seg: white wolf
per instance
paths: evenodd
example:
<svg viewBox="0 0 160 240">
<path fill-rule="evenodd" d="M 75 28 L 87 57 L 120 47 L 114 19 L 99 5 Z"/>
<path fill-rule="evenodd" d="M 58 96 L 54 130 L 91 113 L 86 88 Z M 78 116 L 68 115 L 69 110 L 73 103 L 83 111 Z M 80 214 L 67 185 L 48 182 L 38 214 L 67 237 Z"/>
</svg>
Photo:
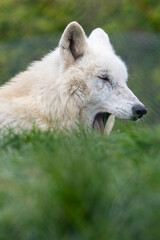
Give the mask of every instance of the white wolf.
<svg viewBox="0 0 160 240">
<path fill-rule="evenodd" d="M 131 119 L 136 120 L 146 114 L 146 110 L 143 104 L 137 98 L 127 86 L 126 82 L 128 77 L 126 67 L 123 61 L 116 55 L 110 42 L 107 34 L 100 28 L 93 30 L 89 37 L 87 38 L 82 27 L 76 22 L 71 22 L 66 28 L 60 40 L 58 48 L 44 57 L 41 61 L 34 62 L 28 67 L 26 71 L 22 72 L 14 77 L 7 83 L 0 87 L 0 130 L 9 127 L 16 130 L 20 128 L 25 129 L 30 129 L 34 124 L 41 129 L 53 129 L 57 127 L 70 129 L 76 127 L 78 123 L 82 123 L 89 127 L 98 128 L 101 132 L 105 132 L 105 124 L 107 129 L 106 131 L 110 131 L 113 125 L 114 120 L 114 116 L 123 119 Z"/>
</svg>

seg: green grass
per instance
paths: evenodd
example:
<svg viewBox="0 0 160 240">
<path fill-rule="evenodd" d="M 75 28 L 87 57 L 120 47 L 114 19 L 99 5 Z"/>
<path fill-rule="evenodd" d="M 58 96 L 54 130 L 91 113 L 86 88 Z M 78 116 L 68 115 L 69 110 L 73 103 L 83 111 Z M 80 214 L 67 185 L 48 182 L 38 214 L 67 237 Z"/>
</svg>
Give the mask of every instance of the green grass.
<svg viewBox="0 0 160 240">
<path fill-rule="evenodd" d="M 92 132 L 89 133 L 82 129 L 79 133 L 75 132 L 70 135 L 59 133 L 33 131 L 29 133 L 26 132 L 21 135 L 11 133 L 7 136 L 1 137 L 0 142 L 0 240 L 7 240 L 87 240 L 91 239 L 110 240 L 160 240 L 160 194 L 160 127 L 156 127 L 152 129 L 141 127 L 136 128 L 125 128 L 120 132 L 113 132 L 109 138 Z"/>
</svg>

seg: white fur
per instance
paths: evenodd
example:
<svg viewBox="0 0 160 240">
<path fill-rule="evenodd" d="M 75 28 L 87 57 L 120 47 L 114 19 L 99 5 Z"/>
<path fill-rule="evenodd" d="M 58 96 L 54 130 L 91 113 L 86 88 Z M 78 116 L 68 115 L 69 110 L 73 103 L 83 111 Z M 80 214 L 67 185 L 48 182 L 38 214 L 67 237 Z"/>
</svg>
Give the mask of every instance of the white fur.
<svg viewBox="0 0 160 240">
<path fill-rule="evenodd" d="M 30 65 L 25 72 L 22 72 L 13 78 L 7 83 L 0 88 L 0 128 L 10 127 L 15 129 L 22 128 L 28 129 L 35 125 L 41 129 L 54 129 L 57 125 L 61 128 L 69 128 L 76 127 L 76 124 L 82 122 L 86 125 L 92 126 L 95 115 L 99 112 L 108 112 L 119 118 L 127 119 L 132 117 L 132 108 L 134 104 L 139 104 L 140 102 L 127 86 L 126 82 L 128 76 L 126 67 L 124 63 L 115 53 L 107 35 L 102 29 L 95 29 L 87 39 L 81 26 L 77 22 L 73 22 L 68 25 L 63 34 L 57 49 L 46 56 L 40 61 L 35 62 Z M 111 78 L 110 82 L 106 82 L 99 78 L 99 76 L 106 74 Z M 109 125 L 112 126 L 111 122 Z"/>
</svg>

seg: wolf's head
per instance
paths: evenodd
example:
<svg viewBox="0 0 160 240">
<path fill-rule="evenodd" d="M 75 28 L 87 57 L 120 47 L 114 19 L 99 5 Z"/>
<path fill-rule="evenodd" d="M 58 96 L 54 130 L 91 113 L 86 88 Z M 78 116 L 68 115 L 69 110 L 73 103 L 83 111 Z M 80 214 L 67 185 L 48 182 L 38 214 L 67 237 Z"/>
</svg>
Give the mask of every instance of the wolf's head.
<svg viewBox="0 0 160 240">
<path fill-rule="evenodd" d="M 121 119 L 131 119 L 135 121 L 143 116 L 147 112 L 144 106 L 127 86 L 127 80 L 128 78 L 127 69 L 123 61 L 115 53 L 108 36 L 102 29 L 98 28 L 93 31 L 88 38 L 86 37 L 83 29 L 78 23 L 72 22 L 66 28 L 61 38 L 59 46 L 62 63 L 62 71 L 73 79 L 75 80 L 72 87 L 75 90 L 71 92 L 77 96 L 77 104 L 81 103 L 80 114 L 80 120 L 85 122 L 88 125 L 94 128 L 98 127 L 101 132 L 104 132 L 105 124 L 111 115 Z M 73 86 L 75 82 L 77 86 Z"/>
</svg>

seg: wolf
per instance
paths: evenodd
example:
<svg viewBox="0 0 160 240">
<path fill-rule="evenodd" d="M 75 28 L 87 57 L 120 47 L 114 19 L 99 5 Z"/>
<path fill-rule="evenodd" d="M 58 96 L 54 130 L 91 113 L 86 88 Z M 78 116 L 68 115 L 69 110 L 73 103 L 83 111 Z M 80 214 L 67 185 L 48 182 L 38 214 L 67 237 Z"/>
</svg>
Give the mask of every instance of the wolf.
<svg viewBox="0 0 160 240">
<path fill-rule="evenodd" d="M 127 86 L 128 75 L 126 65 L 119 56 L 117 56 L 110 42 L 108 35 L 100 28 L 94 29 L 87 38 L 81 25 L 76 22 L 71 22 L 66 28 L 63 33 L 57 48 L 45 56 L 39 61 L 34 62 L 30 64 L 26 71 L 20 73 L 11 79 L 11 80 L 0 87 L 0 129 L 11 128 L 15 130 L 22 129 L 31 129 L 33 125 L 42 130 L 58 128 L 63 129 L 69 129 L 77 128 L 77 125 L 81 123 L 90 128 L 100 131 L 101 133 L 110 132 L 114 124 L 114 118 L 137 120 L 148 112 L 145 107 Z"/>
</svg>

